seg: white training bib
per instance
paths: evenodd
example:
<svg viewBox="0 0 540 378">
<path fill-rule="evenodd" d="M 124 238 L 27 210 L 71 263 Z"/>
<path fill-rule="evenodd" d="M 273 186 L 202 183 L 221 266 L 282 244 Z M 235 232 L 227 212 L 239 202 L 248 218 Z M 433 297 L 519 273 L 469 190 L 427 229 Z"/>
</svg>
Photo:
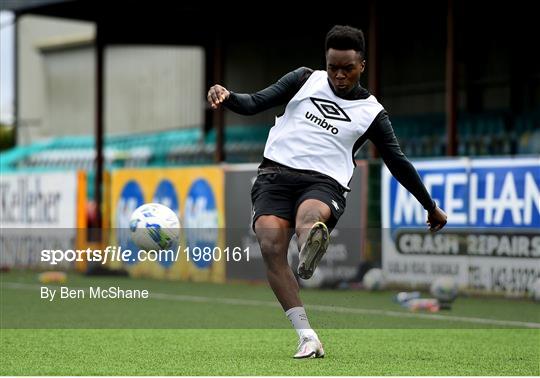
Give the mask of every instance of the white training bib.
<svg viewBox="0 0 540 378">
<path fill-rule="evenodd" d="M 276 117 L 275 125 L 271 129 L 265 147 L 264 156 L 269 159 L 292 168 L 317 171 L 333 178 L 347 190 L 354 170 L 353 149 L 355 142 L 364 134 L 375 118 L 384 107 L 371 94 L 367 99 L 351 100 L 345 100 L 335 95 L 330 87 L 326 71 L 314 71 L 308 79 L 287 105 L 284 114 L 280 117 Z"/>
</svg>

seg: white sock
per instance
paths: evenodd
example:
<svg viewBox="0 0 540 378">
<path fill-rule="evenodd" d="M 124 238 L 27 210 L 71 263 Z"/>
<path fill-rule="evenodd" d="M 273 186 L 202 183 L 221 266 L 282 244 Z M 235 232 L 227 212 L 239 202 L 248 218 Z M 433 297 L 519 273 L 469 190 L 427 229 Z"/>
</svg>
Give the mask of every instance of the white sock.
<svg viewBox="0 0 540 378">
<path fill-rule="evenodd" d="M 306 312 L 303 307 L 293 307 L 286 311 L 285 313 L 287 317 L 291 322 L 297 333 L 300 339 L 301 338 L 305 337 L 310 338 L 318 338 L 315 332 L 311 327 L 307 318 Z"/>
</svg>

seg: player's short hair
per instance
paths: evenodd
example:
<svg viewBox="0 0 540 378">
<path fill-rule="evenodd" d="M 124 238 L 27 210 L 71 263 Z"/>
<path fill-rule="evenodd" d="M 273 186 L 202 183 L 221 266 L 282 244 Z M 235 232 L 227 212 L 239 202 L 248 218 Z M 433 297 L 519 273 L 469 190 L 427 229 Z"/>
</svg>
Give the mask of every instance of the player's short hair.
<svg viewBox="0 0 540 378">
<path fill-rule="evenodd" d="M 325 47 L 325 51 L 331 48 L 338 50 L 348 50 L 352 49 L 359 52 L 364 59 L 365 55 L 365 39 L 362 30 L 350 26 L 336 25 L 326 34 Z"/>
</svg>

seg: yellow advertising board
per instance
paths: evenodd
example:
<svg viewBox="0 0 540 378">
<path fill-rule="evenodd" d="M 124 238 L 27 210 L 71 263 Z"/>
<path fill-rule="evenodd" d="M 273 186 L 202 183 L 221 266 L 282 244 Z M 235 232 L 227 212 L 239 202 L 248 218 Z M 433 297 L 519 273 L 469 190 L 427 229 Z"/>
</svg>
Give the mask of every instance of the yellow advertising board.
<svg viewBox="0 0 540 378">
<path fill-rule="evenodd" d="M 111 172 L 110 195 L 110 208 L 111 245 L 125 248 L 137 249 L 131 240 L 129 222 L 132 212 L 142 204 L 152 202 L 164 204 L 173 210 L 179 217 L 182 227 L 179 245 L 174 249 L 177 253 L 175 257 L 158 261 L 132 261 L 120 263 L 134 277 L 148 277 L 164 279 L 218 282 L 225 282 L 225 254 L 215 253 L 210 258 L 207 252 L 204 257 L 202 251 L 224 251 L 224 174 L 222 168 L 212 167 L 191 167 L 189 168 L 122 169 Z"/>
</svg>

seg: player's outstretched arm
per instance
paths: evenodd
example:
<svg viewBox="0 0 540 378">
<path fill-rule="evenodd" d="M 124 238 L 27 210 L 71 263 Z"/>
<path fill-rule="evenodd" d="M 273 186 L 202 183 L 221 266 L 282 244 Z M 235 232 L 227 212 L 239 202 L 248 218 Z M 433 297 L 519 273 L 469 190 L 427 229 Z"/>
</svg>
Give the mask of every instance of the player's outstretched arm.
<svg viewBox="0 0 540 378">
<path fill-rule="evenodd" d="M 238 93 L 228 90 L 222 86 L 216 84 L 209 89 L 207 96 L 207 101 L 212 109 L 217 109 L 222 104 L 228 109 L 236 113 L 243 115 L 253 115 L 261 112 L 276 106 L 283 105 L 290 101 L 308 78 L 313 71 L 305 67 L 301 67 L 294 71 L 288 73 L 281 78 L 275 83 L 264 89 L 252 94 L 244 93 Z"/>
<path fill-rule="evenodd" d="M 209 89 L 207 96 L 207 100 L 212 109 L 217 109 L 220 105 L 222 103 L 229 98 L 230 94 L 230 92 L 224 87 L 220 85 L 216 84 Z"/>
<path fill-rule="evenodd" d="M 384 162 L 392 174 L 422 205 L 428 213 L 428 218 L 427 222 L 431 231 L 436 232 L 443 228 L 447 222 L 447 217 L 443 210 L 437 206 L 426 189 L 418 173 L 412 164 L 410 163 L 401 150 L 388 116 L 384 109 L 377 117 L 366 133 L 368 138 L 375 144 Z"/>
</svg>

